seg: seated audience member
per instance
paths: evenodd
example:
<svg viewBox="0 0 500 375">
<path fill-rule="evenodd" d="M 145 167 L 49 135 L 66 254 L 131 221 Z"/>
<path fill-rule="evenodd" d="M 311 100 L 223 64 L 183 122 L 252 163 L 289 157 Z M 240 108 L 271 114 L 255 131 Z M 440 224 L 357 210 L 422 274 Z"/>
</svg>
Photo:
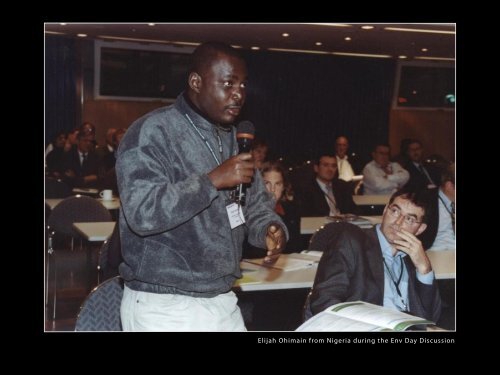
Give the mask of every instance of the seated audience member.
<svg viewBox="0 0 500 375">
<path fill-rule="evenodd" d="M 51 141 L 47 146 L 45 152 L 45 157 L 52 151 L 53 151 L 56 146 L 59 137 L 63 137 L 64 139 L 63 147 L 64 149 L 64 144 L 66 141 L 66 136 L 65 132 L 61 131 L 59 131 L 51 140 Z"/>
<path fill-rule="evenodd" d="M 335 156 L 326 153 L 321 155 L 319 159 L 315 161 L 314 170 L 315 174 L 315 178 L 303 185 L 300 190 L 296 192 L 298 199 L 300 216 L 312 217 L 319 216 L 332 216 L 340 214 L 353 213 L 357 213 L 357 207 L 353 201 L 350 187 L 348 183 L 338 178 L 337 160 Z"/>
<path fill-rule="evenodd" d="M 360 169 L 356 168 L 357 164 L 357 159 L 354 154 L 348 155 L 349 143 L 347 137 L 343 136 L 338 136 L 335 141 L 335 151 L 337 162 L 339 174 L 339 179 L 343 180 L 348 182 L 352 180 L 353 176 L 359 173 Z"/>
<path fill-rule="evenodd" d="M 373 160 L 364 167 L 363 171 L 364 195 L 390 195 L 405 185 L 409 178 L 409 173 L 398 163 L 394 162 L 390 162 L 390 149 L 389 145 L 383 144 L 377 144 L 372 153 Z"/>
<path fill-rule="evenodd" d="M 66 142 L 64 148 L 64 152 L 68 152 L 72 149 L 77 147 L 78 139 L 77 139 L 79 131 L 80 131 L 80 127 L 76 127 L 71 131 L 67 134 Z"/>
<path fill-rule="evenodd" d="M 114 153 L 115 149 L 113 137 L 117 129 L 115 128 L 110 128 L 106 131 L 105 142 L 105 146 L 96 146 L 96 151 L 101 161 L 101 166 L 104 166 L 106 170 L 107 170 L 113 167 L 115 163 L 115 158 Z M 112 162 L 109 164 L 107 163 Z M 112 155 L 112 157 L 109 156 Z"/>
<path fill-rule="evenodd" d="M 99 163 L 98 157 L 93 150 L 93 136 L 87 132 L 80 130 L 77 136 L 77 146 L 69 151 L 65 153 L 64 168 L 64 180 L 72 187 L 96 187 Z"/>
<path fill-rule="evenodd" d="M 410 140 L 406 150 L 407 154 L 407 163 L 403 166 L 409 173 L 410 177 L 407 185 L 416 189 L 421 188 L 437 188 L 439 181 L 439 175 L 436 169 L 429 165 L 426 167 L 423 163 L 423 149 L 422 144 L 419 140 L 414 139 Z"/>
<path fill-rule="evenodd" d="M 64 132 L 58 132 L 54 138 L 51 143 L 53 149 L 46 156 L 46 160 L 47 174 L 52 177 L 58 178 L 62 176 L 63 172 L 64 152 L 64 146 L 66 142 L 66 136 Z"/>
<path fill-rule="evenodd" d="M 96 130 L 95 125 L 89 122 L 85 122 L 79 127 L 79 132 L 83 132 L 86 135 L 90 136 L 91 140 L 91 148 L 94 152 L 95 150 L 97 145 L 96 136 Z"/>
<path fill-rule="evenodd" d="M 256 138 L 252 144 L 252 147 L 250 153 L 251 153 L 257 169 L 261 170 L 262 166 L 262 164 L 266 159 L 269 148 L 267 144 L 263 139 L 257 138 Z"/>
<path fill-rule="evenodd" d="M 443 170 L 441 177 L 441 183 L 438 194 L 438 202 L 439 222 L 437 235 L 434 242 L 430 248 L 432 250 L 456 250 L 455 227 L 455 164 L 453 163 Z"/>
<path fill-rule="evenodd" d="M 394 157 L 392 161 L 397 162 L 404 168 L 407 163 L 409 162 L 408 155 L 408 147 L 410 143 L 413 140 L 410 138 L 405 138 L 400 141 L 400 149 L 399 154 Z"/>
<path fill-rule="evenodd" d="M 114 195 L 119 196 L 115 166 L 116 160 L 116 152 L 123 137 L 126 131 L 126 128 L 120 128 L 114 131 L 113 134 L 111 143 L 114 151 L 107 154 L 101 161 L 99 180 L 100 189 L 111 189 Z"/>
<path fill-rule="evenodd" d="M 291 185 L 288 180 L 285 170 L 281 163 L 277 161 L 263 162 L 261 172 L 265 186 L 268 192 L 272 194 L 276 204 L 275 209 L 276 213 L 280 216 L 287 227 L 290 237 L 283 252 L 284 253 L 298 252 L 302 250 L 300 235 L 300 217 L 297 208 L 293 200 L 293 194 L 291 190 Z M 257 248 L 252 246 L 246 241 L 243 252 L 243 258 L 256 258 L 263 257 L 267 254 L 265 249 Z"/>
<path fill-rule="evenodd" d="M 358 167 L 359 163 L 358 159 L 355 154 L 348 155 L 349 143 L 347 137 L 343 136 L 338 136 L 335 141 L 335 151 L 337 160 L 337 164 L 339 173 L 339 179 L 349 182 L 351 189 L 351 193 L 353 194 L 360 189 L 362 183 L 359 181 L 353 181 L 354 176 L 360 173 L 361 168 Z"/>
<path fill-rule="evenodd" d="M 427 209 L 432 210 L 432 191 L 426 189 L 413 191 L 404 188 L 393 195 L 384 210 L 382 223 L 370 229 L 362 229 L 348 223 L 339 223 L 338 236 L 321 258 L 306 313 L 306 318 L 318 313 L 330 306 L 338 303 L 359 300 L 407 312 L 413 315 L 436 322 L 439 318 L 441 310 L 441 300 L 431 264 L 420 241 L 417 236 L 427 229 Z"/>
<path fill-rule="evenodd" d="M 112 129 L 114 130 L 110 140 L 106 140 L 107 145 L 105 147 L 106 152 L 100 150 L 100 169 L 102 173 L 106 173 L 115 167 L 116 161 L 116 151 L 118 147 L 121 140 L 126 132 L 126 128 L 120 128 L 118 129 Z"/>
</svg>

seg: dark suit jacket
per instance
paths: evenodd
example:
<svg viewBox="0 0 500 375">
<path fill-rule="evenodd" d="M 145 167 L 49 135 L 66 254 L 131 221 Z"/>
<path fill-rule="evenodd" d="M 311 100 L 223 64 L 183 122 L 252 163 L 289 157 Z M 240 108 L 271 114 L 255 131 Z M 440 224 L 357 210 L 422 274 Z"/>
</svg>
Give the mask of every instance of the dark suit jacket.
<svg viewBox="0 0 500 375">
<path fill-rule="evenodd" d="M 64 148 L 54 148 L 51 152 L 46 155 L 46 161 L 47 169 L 50 175 L 54 175 L 61 176 L 64 172 Z"/>
<path fill-rule="evenodd" d="M 410 161 L 403 167 L 410 173 L 410 178 L 405 186 L 417 189 L 427 188 L 430 183 L 428 179 L 425 175 L 421 173 L 419 169 L 416 168 L 414 164 Z M 424 166 L 428 173 L 431 178 L 436 186 L 440 186 L 440 177 L 438 171 L 430 166 Z"/>
<path fill-rule="evenodd" d="M 98 175 L 99 159 L 95 152 L 89 152 L 87 156 L 87 160 L 81 166 L 78 152 L 76 147 L 74 147 L 65 154 L 64 166 L 64 170 L 72 170 L 75 174 L 74 178 L 65 177 L 66 182 L 73 187 L 77 186 L 80 187 L 92 187 L 97 184 L 91 184 L 88 186 L 83 183 L 83 177 L 91 175 Z"/>
<path fill-rule="evenodd" d="M 361 174 L 363 168 L 366 163 L 363 163 L 357 154 L 352 153 L 348 156 L 348 160 L 351 165 L 352 169 L 356 176 L 357 175 Z"/>
<path fill-rule="evenodd" d="M 309 184 L 301 190 L 297 191 L 300 216 L 303 217 L 328 216 L 330 212 L 329 206 L 325 198 L 325 194 L 318 184 L 315 178 L 310 180 Z M 352 198 L 351 189 L 348 182 L 335 178 L 332 182 L 332 186 L 333 192 L 338 208 L 342 214 L 351 213 L 357 213 L 357 207 Z"/>
<path fill-rule="evenodd" d="M 384 275 L 382 251 L 378 239 L 375 228 L 363 230 L 349 223 L 340 223 L 332 228 L 339 232 L 321 258 L 309 302 L 313 315 L 322 311 L 330 306 L 338 303 L 359 300 L 383 306 L 384 286 Z M 404 259 L 409 276 L 408 289 L 409 309 L 411 314 L 436 322 L 439 318 L 441 311 L 441 301 L 436 281 L 431 285 L 425 285 L 417 280 L 415 267 L 407 255 Z"/>
</svg>

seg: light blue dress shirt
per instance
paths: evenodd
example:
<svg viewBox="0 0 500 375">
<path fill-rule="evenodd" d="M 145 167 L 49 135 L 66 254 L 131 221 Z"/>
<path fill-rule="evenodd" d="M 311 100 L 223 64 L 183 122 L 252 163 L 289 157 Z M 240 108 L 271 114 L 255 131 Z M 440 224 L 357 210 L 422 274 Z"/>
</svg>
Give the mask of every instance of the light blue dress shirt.
<svg viewBox="0 0 500 375">
<path fill-rule="evenodd" d="M 409 276 L 404 262 L 404 258 L 407 254 L 398 250 L 394 256 L 392 255 L 393 249 L 381 231 L 380 224 L 376 224 L 376 231 L 382 251 L 382 255 L 387 266 L 384 265 L 384 289 L 383 306 L 402 311 L 409 311 L 408 294 L 408 282 Z M 431 285 L 434 278 L 434 272 L 432 271 L 422 276 L 418 271 L 415 271 L 418 280 L 424 284 Z M 403 267 L 401 279 L 398 285 L 401 296 L 399 295 L 395 284 L 398 280 L 401 272 L 401 267 Z"/>
<path fill-rule="evenodd" d="M 456 240 L 451 217 L 451 201 L 439 188 L 439 202 L 438 200 L 439 218 L 438 231 L 435 239 L 430 249 L 433 250 L 456 250 Z"/>
</svg>

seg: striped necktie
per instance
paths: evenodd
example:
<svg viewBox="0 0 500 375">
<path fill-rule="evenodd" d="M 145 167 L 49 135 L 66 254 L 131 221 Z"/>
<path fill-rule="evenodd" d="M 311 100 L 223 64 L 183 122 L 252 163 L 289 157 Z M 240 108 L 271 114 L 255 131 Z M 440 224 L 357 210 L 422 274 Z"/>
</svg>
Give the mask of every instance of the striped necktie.
<svg viewBox="0 0 500 375">
<path fill-rule="evenodd" d="M 424 166 L 421 164 L 420 163 L 418 168 L 420 172 L 424 175 L 430 184 L 434 184 L 434 183 Z"/>
<path fill-rule="evenodd" d="M 340 214 L 339 209 L 338 211 L 337 206 L 335 198 L 333 194 L 332 186 L 330 185 L 326 185 L 327 192 L 326 194 L 327 202 L 330 208 L 330 215 L 333 216 Z"/>
</svg>

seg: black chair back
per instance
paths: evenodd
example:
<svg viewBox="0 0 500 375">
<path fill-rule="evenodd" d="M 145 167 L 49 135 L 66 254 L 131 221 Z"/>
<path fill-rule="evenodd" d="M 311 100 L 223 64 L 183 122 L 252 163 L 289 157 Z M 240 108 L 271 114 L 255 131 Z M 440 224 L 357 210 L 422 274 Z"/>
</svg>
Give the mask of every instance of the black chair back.
<svg viewBox="0 0 500 375">
<path fill-rule="evenodd" d="M 56 179 L 49 177 L 45 177 L 45 198 L 50 199 L 66 198 L 71 196 L 72 192 L 70 187 L 66 183 L 61 180 Z"/>
<path fill-rule="evenodd" d="M 109 239 L 103 243 L 100 249 L 98 261 L 98 274 L 99 280 L 105 280 L 115 276 L 119 275 L 118 268 L 123 259 L 121 252 L 121 244 L 119 226 L 118 220 L 115 225 L 114 229 Z"/>
<path fill-rule="evenodd" d="M 78 238 L 80 237 L 79 233 L 73 228 L 73 223 L 78 222 L 101 222 L 112 221 L 111 213 L 98 201 L 96 199 L 85 196 L 73 196 L 65 199 L 56 206 L 54 208 L 48 220 L 48 224 L 55 232 Z"/>
</svg>

